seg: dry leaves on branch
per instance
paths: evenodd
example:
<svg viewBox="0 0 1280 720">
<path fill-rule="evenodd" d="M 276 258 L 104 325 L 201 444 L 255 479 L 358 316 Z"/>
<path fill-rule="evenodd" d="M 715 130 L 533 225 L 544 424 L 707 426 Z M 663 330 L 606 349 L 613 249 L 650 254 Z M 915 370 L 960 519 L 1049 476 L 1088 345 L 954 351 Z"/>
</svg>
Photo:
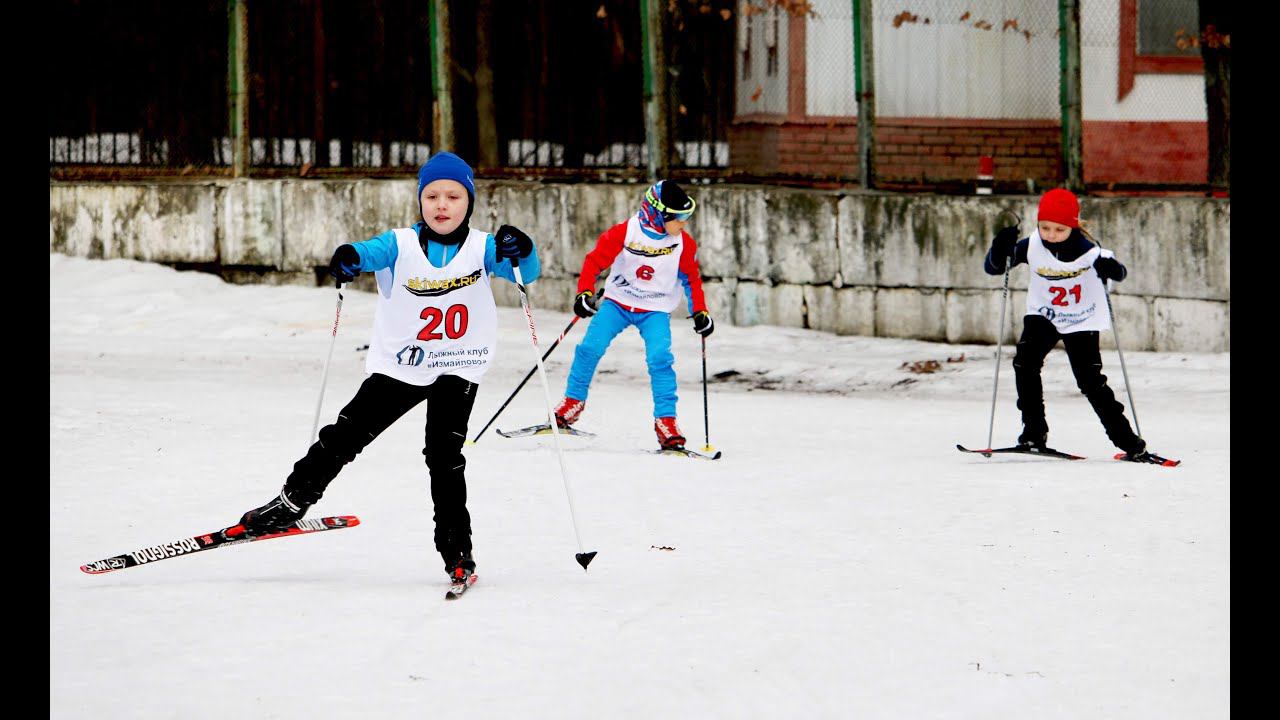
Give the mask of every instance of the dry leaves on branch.
<svg viewBox="0 0 1280 720">
<path fill-rule="evenodd" d="M 1175 43 L 1178 48 L 1183 50 L 1200 47 L 1202 43 L 1212 49 L 1221 47 L 1230 48 L 1230 35 L 1219 33 L 1214 25 L 1208 25 L 1203 33 L 1195 35 L 1189 34 L 1185 29 L 1181 28 L 1175 32 Z"/>
</svg>

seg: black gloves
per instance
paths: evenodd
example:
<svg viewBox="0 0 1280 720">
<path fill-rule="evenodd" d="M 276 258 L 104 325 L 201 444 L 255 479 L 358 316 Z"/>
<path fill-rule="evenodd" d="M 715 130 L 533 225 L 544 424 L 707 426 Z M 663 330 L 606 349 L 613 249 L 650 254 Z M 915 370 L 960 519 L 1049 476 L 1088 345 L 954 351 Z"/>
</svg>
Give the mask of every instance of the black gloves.
<svg viewBox="0 0 1280 720">
<path fill-rule="evenodd" d="M 533 243 L 530 237 L 522 231 L 512 225 L 502 225 L 494 235 L 495 239 L 498 259 L 519 258 L 523 259 L 529 256 L 533 248 Z"/>
<path fill-rule="evenodd" d="M 1111 280 L 1120 281 L 1126 278 L 1127 272 L 1123 265 L 1113 258 L 1100 256 L 1095 262 L 1093 266 L 1099 277 L 1104 280 Z"/>
<path fill-rule="evenodd" d="M 704 337 L 709 336 L 714 330 L 714 323 L 708 312 L 704 310 L 698 312 L 693 315 L 694 331 Z"/>
<path fill-rule="evenodd" d="M 1009 226 L 1000 230 L 993 240 L 991 248 L 991 255 L 993 263 L 1000 267 L 1007 267 L 1008 258 L 1013 256 L 1015 246 L 1018 240 L 1019 231 L 1016 226 Z"/>
<path fill-rule="evenodd" d="M 573 311 L 578 317 L 586 319 L 597 313 L 597 306 L 590 301 L 593 295 L 593 291 L 583 291 L 576 296 L 573 307 Z"/>
<path fill-rule="evenodd" d="M 338 283 L 350 283 L 358 273 L 361 260 L 359 253 L 352 244 L 343 244 L 336 249 L 331 259 L 329 274 L 337 279 Z"/>
</svg>

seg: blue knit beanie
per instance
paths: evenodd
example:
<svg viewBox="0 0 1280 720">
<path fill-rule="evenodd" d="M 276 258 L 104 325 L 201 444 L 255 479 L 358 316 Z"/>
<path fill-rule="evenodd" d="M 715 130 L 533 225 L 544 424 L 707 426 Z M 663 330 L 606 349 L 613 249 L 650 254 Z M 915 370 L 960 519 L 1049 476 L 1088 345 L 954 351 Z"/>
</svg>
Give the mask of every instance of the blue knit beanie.
<svg viewBox="0 0 1280 720">
<path fill-rule="evenodd" d="M 475 197 L 475 188 L 472 168 L 458 156 L 449 152 L 439 152 L 430 158 L 421 168 L 418 175 L 417 196 L 420 200 L 424 187 L 435 180 L 444 179 L 453 180 L 463 185 L 467 190 L 473 202 Z"/>
</svg>

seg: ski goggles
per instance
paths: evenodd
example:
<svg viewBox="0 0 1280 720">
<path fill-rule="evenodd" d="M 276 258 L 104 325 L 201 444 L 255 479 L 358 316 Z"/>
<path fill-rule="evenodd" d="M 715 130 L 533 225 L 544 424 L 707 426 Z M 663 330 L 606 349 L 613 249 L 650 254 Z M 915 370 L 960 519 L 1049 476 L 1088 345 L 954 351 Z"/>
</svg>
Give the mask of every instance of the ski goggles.
<svg viewBox="0 0 1280 720">
<path fill-rule="evenodd" d="M 646 191 L 645 199 L 652 207 L 660 213 L 664 221 L 676 221 L 683 222 L 688 220 L 691 216 L 696 208 L 696 202 L 690 197 L 690 206 L 686 209 L 678 211 L 673 210 L 664 205 L 654 192 L 652 187 Z"/>
</svg>

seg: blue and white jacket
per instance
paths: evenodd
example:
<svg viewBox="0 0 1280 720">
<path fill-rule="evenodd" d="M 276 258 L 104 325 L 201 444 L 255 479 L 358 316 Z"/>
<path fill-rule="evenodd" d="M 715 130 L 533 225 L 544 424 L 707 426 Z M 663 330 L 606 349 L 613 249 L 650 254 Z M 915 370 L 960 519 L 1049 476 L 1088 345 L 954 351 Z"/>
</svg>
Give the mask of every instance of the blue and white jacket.
<svg viewBox="0 0 1280 720">
<path fill-rule="evenodd" d="M 395 230 L 391 229 L 365 241 L 352 243 L 359 255 L 361 260 L 358 270 L 362 272 L 374 272 L 386 269 L 394 270 L 398 254 Z M 515 278 L 510 259 L 497 260 L 496 240 L 491 232 L 486 235 L 485 259 L 484 266 L 487 273 L 515 283 Z M 447 245 L 428 239 L 426 243 L 427 261 L 436 268 L 443 267 L 456 256 L 463 244 Z M 523 280 L 528 285 L 540 276 L 540 262 L 535 244 L 529 256 L 520 260 L 520 268 Z M 420 233 L 423 223 L 419 221 L 412 226 L 415 233 Z"/>
</svg>

